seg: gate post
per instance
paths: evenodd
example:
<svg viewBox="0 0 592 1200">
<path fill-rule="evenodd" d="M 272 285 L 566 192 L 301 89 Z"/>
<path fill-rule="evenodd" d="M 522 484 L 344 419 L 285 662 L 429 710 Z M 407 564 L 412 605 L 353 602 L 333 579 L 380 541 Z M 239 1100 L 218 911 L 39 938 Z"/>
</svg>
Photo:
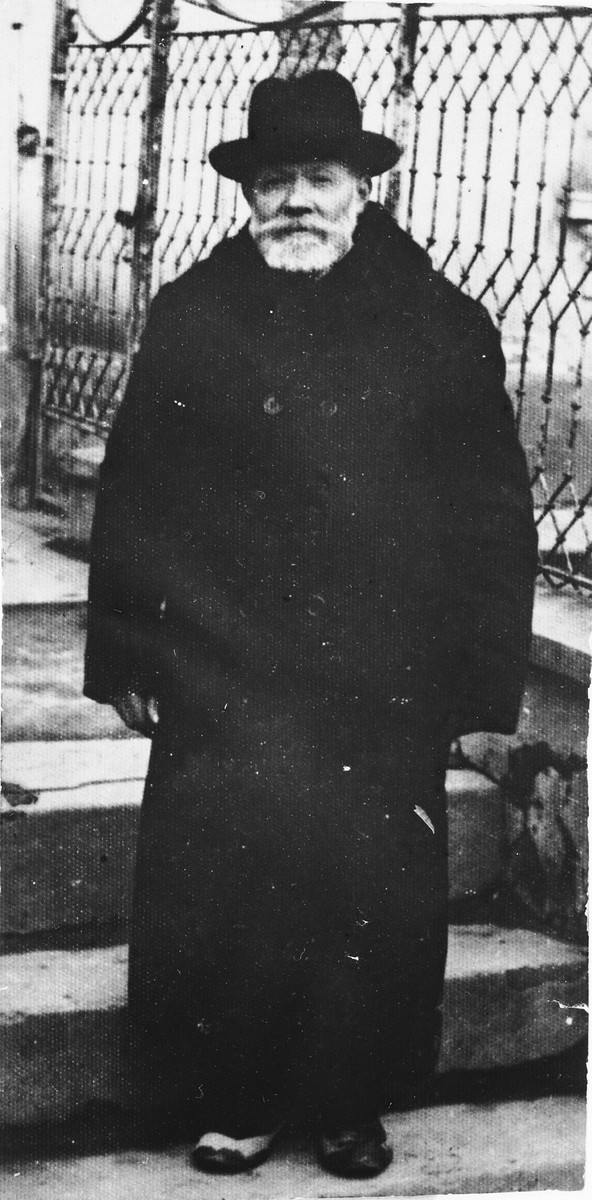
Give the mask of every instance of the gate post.
<svg viewBox="0 0 592 1200">
<path fill-rule="evenodd" d="M 158 235 L 156 216 L 164 115 L 169 77 L 169 55 L 172 33 L 176 23 L 173 0 L 153 0 L 148 93 L 143 125 L 139 170 L 139 183 L 134 223 L 134 237 L 131 270 L 131 313 L 128 348 L 128 372 L 138 347 L 150 303 L 154 246 Z"/>
<path fill-rule="evenodd" d="M 30 356 L 30 386 L 25 435 L 23 449 L 28 504 L 33 508 L 38 498 L 41 480 L 41 462 L 43 363 L 48 335 L 48 297 L 50 285 L 50 256 L 51 240 L 56 226 L 59 185 L 59 166 L 62 156 L 64 100 L 69 39 L 68 14 L 65 0 L 55 0 L 53 42 L 50 73 L 50 84 L 46 134 L 43 157 L 41 236 L 35 343 Z"/>
<path fill-rule="evenodd" d="M 393 135 L 403 153 L 390 175 L 386 196 L 386 208 L 398 220 L 401 200 L 401 180 L 405 155 L 408 143 L 411 121 L 411 110 L 413 94 L 413 78 L 416 49 L 420 23 L 420 5 L 416 3 L 402 5 L 399 29 L 395 90 L 395 117 Z"/>
</svg>

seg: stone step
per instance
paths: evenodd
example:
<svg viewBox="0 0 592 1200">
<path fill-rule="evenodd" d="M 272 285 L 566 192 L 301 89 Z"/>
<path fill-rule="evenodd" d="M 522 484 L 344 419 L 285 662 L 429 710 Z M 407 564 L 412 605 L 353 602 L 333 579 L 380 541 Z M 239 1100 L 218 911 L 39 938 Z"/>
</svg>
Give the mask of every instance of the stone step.
<svg viewBox="0 0 592 1200">
<path fill-rule="evenodd" d="M 3 779 L 9 800 L 4 802 L 2 847 L 3 903 L 0 915 L 0 931 L 6 934 L 28 934 L 57 929 L 106 924 L 127 919 L 141 799 L 150 748 L 147 739 L 99 740 L 94 741 L 32 742 L 6 743 L 3 749 Z M 492 886 L 501 874 L 503 814 L 498 788 L 473 770 L 453 770 L 447 776 L 450 856 L 450 892 L 452 900 L 478 894 Z M 20 793 L 10 790 L 9 784 L 24 790 Z"/>
<path fill-rule="evenodd" d="M 148 739 L 137 739 L 49 742 L 17 742 L 4 744 L 2 755 L 3 788 L 9 797 L 2 810 L 2 852 L 3 902 L 0 914 L 0 930 L 5 934 L 29 934 L 57 929 L 108 924 L 128 918 L 139 814 L 150 748 Z M 24 789 L 23 804 L 10 790 L 10 784 Z"/>
<path fill-rule="evenodd" d="M 71 951 L 41 951 L 5 955 L 0 961 L 3 975 L 0 993 L 0 1125 L 18 1125 L 65 1118 L 90 1100 L 126 1103 L 127 1091 L 122 1055 L 126 985 L 127 947 Z M 445 991 L 443 1038 L 439 1070 L 482 1070 L 531 1061 L 564 1051 L 585 1036 L 586 960 L 583 950 L 538 933 L 477 925 L 451 927 Z"/>
<path fill-rule="evenodd" d="M 457 1104 L 386 1115 L 384 1123 L 395 1152 L 392 1165 L 377 1179 L 366 1181 L 339 1179 L 327 1175 L 318 1165 L 311 1139 L 288 1137 L 277 1142 L 270 1160 L 246 1175 L 218 1177 L 195 1172 L 190 1165 L 187 1145 L 155 1150 L 138 1149 L 73 1157 L 41 1158 L 39 1153 L 26 1159 L 15 1156 L 7 1162 L 1 1184 L 3 1200 L 97 1200 L 147 1200 L 196 1200 L 318 1200 L 322 1197 L 381 1197 L 463 1195 L 545 1191 L 554 1193 L 583 1190 L 586 1119 L 585 1100 L 571 1097 L 549 1097 L 496 1104 Z"/>
</svg>

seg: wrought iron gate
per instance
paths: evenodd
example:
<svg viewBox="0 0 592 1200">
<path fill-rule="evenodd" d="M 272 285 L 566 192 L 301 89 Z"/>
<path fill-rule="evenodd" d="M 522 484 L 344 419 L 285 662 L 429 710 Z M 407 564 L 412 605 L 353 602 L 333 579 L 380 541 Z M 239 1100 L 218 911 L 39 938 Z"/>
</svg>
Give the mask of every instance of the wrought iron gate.
<svg viewBox="0 0 592 1200">
<path fill-rule="evenodd" d="M 406 138 L 406 152 L 396 178 L 381 180 L 376 192 L 451 279 L 485 303 L 501 328 L 518 424 L 529 461 L 541 538 L 541 570 L 550 583 L 592 590 L 592 364 L 589 335 L 592 319 L 592 14 L 589 9 L 437 16 L 421 13 L 411 96 L 404 67 L 414 43 L 406 6 L 391 20 L 317 24 L 280 41 L 276 27 L 180 36 L 154 22 L 152 42 L 109 49 L 77 43 L 62 51 L 67 66 L 61 116 L 62 131 L 51 166 L 53 187 L 48 188 L 40 336 L 39 464 L 35 469 L 34 489 L 43 491 L 51 480 L 47 447 L 51 440 L 53 457 L 77 435 L 105 436 L 119 402 L 130 352 L 144 318 L 149 293 L 187 267 L 244 219 L 244 203 L 234 183 L 217 177 L 207 163 L 207 150 L 219 140 L 240 135 L 253 82 L 303 53 L 308 68 L 330 61 L 355 83 L 367 126 Z"/>
</svg>

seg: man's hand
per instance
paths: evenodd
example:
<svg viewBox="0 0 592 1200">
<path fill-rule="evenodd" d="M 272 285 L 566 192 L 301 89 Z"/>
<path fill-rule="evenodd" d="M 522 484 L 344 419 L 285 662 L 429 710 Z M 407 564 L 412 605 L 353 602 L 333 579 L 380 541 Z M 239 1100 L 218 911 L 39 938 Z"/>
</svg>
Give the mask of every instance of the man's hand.
<svg viewBox="0 0 592 1200">
<path fill-rule="evenodd" d="M 136 693 L 130 693 L 113 701 L 113 706 L 120 717 L 127 727 L 141 733 L 145 736 L 151 737 L 159 720 L 158 705 L 156 700 L 153 696 L 146 699 Z"/>
</svg>

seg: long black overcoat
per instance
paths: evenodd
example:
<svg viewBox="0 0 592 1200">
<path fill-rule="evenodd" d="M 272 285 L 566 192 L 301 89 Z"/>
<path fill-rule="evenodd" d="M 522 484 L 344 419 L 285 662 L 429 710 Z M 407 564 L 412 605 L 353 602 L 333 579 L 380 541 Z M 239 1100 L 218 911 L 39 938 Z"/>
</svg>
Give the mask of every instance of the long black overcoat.
<svg viewBox="0 0 592 1200">
<path fill-rule="evenodd" d="M 142 815 L 131 951 L 130 1004 L 145 1089 L 196 1098 L 230 1132 L 270 1124 L 299 1086 L 312 1116 L 365 1114 L 392 1101 L 398 1082 L 416 1077 L 433 1061 L 445 953 L 446 833 L 443 781 L 450 735 L 478 729 L 510 732 L 515 728 L 529 645 L 535 548 L 528 477 L 506 392 L 499 339 L 486 312 L 432 269 L 429 259 L 378 205 L 370 204 L 360 220 L 353 250 L 323 278 L 299 280 L 268 270 L 245 229 L 158 293 L 106 452 L 94 526 L 91 564 L 86 694 L 105 703 L 131 690 L 158 697 L 160 709 Z"/>
</svg>

